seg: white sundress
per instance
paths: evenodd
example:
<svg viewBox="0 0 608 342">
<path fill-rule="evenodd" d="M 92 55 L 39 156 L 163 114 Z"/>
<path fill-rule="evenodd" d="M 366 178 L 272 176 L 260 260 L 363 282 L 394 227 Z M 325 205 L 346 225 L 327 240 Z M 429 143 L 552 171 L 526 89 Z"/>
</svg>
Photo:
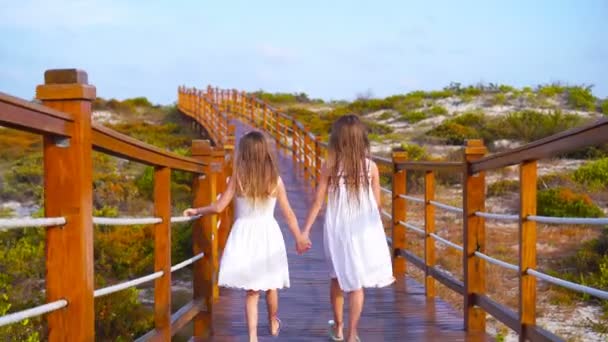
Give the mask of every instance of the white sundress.
<svg viewBox="0 0 608 342">
<path fill-rule="evenodd" d="M 236 196 L 235 201 L 235 220 L 225 246 L 221 260 L 220 265 L 218 282 L 219 286 L 248 290 L 267 291 L 265 290 L 285 288 L 290 286 L 287 256 L 283 236 L 279 226 L 274 217 L 274 210 L 276 203 L 276 197 L 270 197 L 266 199 L 258 200 L 254 203 L 251 199 Z"/>
<path fill-rule="evenodd" d="M 370 181 L 368 191 L 361 189 L 358 195 L 359 203 L 354 199 L 349 199 L 344 181 L 340 181 L 339 187 L 328 195 L 328 202 L 325 216 L 324 235 L 325 252 L 329 267 L 331 278 L 337 278 L 341 289 L 348 292 L 363 288 L 388 286 L 394 282 L 390 254 L 377 204 L 371 188 L 370 160 L 367 160 L 368 177 Z"/>
</svg>

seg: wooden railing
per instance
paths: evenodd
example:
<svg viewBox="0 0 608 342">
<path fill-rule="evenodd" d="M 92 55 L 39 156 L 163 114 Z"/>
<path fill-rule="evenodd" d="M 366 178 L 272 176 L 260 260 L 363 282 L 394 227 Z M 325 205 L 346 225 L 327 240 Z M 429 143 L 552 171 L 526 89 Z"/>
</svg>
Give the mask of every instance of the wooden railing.
<svg viewBox="0 0 608 342">
<path fill-rule="evenodd" d="M 380 169 L 389 170 L 392 175 L 392 189 L 381 189 L 392 197 L 390 211 L 382 211 L 383 215 L 391 220 L 391 233 L 387 239 L 393 251 L 393 269 L 396 277 L 406 276 L 406 260 L 424 272 L 426 296 L 432 297 L 436 295 L 435 280 L 464 297 L 464 329 L 473 332 L 484 332 L 486 323 L 486 313 L 491 315 L 519 334 L 521 340 L 544 341 L 561 341 L 559 337 L 536 325 L 536 278 L 603 299 L 608 299 L 608 291 L 591 288 L 552 277 L 536 270 L 536 222 L 579 224 L 608 225 L 608 218 L 558 218 L 536 216 L 537 159 L 552 157 L 584 147 L 608 142 L 608 119 L 602 119 L 592 124 L 561 133 L 504 153 L 487 156 L 487 149 L 480 140 L 469 140 L 463 151 L 463 162 L 408 162 L 406 152 L 393 152 L 391 159 L 373 156 Z M 210 102 L 242 121 L 267 132 L 279 146 L 291 151 L 294 162 L 313 186 L 318 181 L 322 162 L 327 152 L 327 144 L 323 142 L 301 123 L 264 102 L 243 92 L 208 87 L 205 92 L 193 90 L 189 93 L 202 98 L 197 101 Z M 520 171 L 520 209 L 518 214 L 498 214 L 485 212 L 485 171 L 518 164 Z M 485 219 L 515 221 L 519 226 L 519 264 L 514 265 L 492 257 L 486 254 Z M 498 303 L 486 295 L 486 262 L 517 272 L 519 280 L 519 313 Z M 435 179 L 438 172 L 451 172 L 462 175 L 462 208 L 435 201 Z M 461 216 L 463 220 L 463 247 L 435 233 L 435 209 L 443 210 Z M 462 253 L 463 261 L 463 282 L 448 273 L 435 266 L 435 246 L 437 242 Z M 424 171 L 424 197 L 408 196 L 406 187 L 407 171 Z M 407 221 L 407 204 L 411 201 L 421 203 L 424 207 L 424 227 L 419 227 Z M 419 233 L 423 240 L 424 257 L 422 258 L 407 250 L 406 234 L 408 230 Z"/>
<path fill-rule="evenodd" d="M 203 218 L 172 217 L 170 190 L 172 169 L 191 172 L 196 175 L 193 187 L 195 198 L 194 205 L 200 206 L 212 203 L 224 189 L 231 167 L 231 140 L 227 118 L 218 112 L 211 115 L 216 110 L 211 104 L 206 112 L 207 116 L 195 117 L 195 124 L 205 126 L 212 136 L 215 148 L 208 141 L 196 140 L 192 142 L 192 158 L 184 157 L 144 143 L 92 122 L 91 105 L 96 96 L 96 87 L 87 84 L 87 73 L 70 68 L 69 70 L 50 70 L 45 73 L 45 83 L 36 89 L 36 96 L 43 106 L 0 93 L 0 125 L 43 135 L 44 169 L 44 206 L 46 219 L 1 219 L 0 227 L 4 229 L 35 226 L 46 227 L 46 304 L 41 306 L 0 317 L 0 326 L 47 313 L 49 341 L 95 341 L 94 322 L 94 299 L 130 287 L 154 280 L 154 315 L 155 329 L 141 338 L 166 341 L 189 322 L 194 321 L 194 337 L 205 337 L 211 333 L 211 316 L 214 294 L 217 295 L 216 277 L 217 271 L 218 243 L 214 236 L 218 231 L 216 215 L 210 215 Z M 154 218 L 113 218 L 93 217 L 92 150 L 154 166 Z M 108 225 L 154 224 L 154 273 L 149 275 L 100 289 L 94 289 L 93 224 Z M 171 266 L 171 223 L 193 221 L 192 236 L 194 257 Z M 193 300 L 171 315 L 171 274 L 191 264 L 193 265 Z M 231 216 L 225 215 L 222 219 L 221 233 L 226 236 Z"/>
</svg>

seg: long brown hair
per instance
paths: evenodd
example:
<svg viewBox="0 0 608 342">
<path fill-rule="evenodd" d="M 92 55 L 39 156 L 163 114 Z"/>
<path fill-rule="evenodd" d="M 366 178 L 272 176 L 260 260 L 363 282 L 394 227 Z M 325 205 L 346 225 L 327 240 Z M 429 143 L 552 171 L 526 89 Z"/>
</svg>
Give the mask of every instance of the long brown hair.
<svg viewBox="0 0 608 342">
<path fill-rule="evenodd" d="M 333 123 L 330 136 L 327 167 L 329 174 L 329 189 L 335 191 L 339 185 L 341 178 L 345 182 L 349 198 L 359 200 L 358 194 L 361 189 L 369 190 L 369 180 L 366 160 L 369 154 L 369 141 L 367 135 L 367 128 L 356 115 L 346 115 L 341 117 Z"/>
<path fill-rule="evenodd" d="M 274 156 L 266 139 L 262 133 L 257 131 L 253 131 L 244 135 L 239 142 L 234 163 L 234 175 L 236 182 L 236 193 L 240 196 L 250 198 L 254 200 L 266 198 L 273 195 L 277 187 L 279 174 Z"/>
</svg>

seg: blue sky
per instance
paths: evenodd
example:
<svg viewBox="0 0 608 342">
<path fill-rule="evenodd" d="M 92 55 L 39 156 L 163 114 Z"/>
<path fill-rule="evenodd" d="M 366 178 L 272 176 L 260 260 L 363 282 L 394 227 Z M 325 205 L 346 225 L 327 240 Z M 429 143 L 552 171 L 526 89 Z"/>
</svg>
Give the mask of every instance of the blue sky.
<svg viewBox="0 0 608 342">
<path fill-rule="evenodd" d="M 394 0 L 357 1 L 329 0 L 286 1 L 270 0 L 247 1 L 59 0 L 0 0 L 0 91 L 26 98 L 33 98 L 36 84 L 41 84 L 44 70 L 51 68 L 76 67 L 87 71 L 100 96 L 122 98 L 145 95 L 156 103 L 172 103 L 175 99 L 176 86 L 182 84 L 203 87 L 209 84 L 236 89 L 290 92 L 307 92 L 310 96 L 328 99 L 349 99 L 368 91 L 379 97 L 421 89 L 439 89 L 454 81 L 463 83 L 492 82 L 523 86 L 559 81 L 575 84 L 593 84 L 595 96 L 608 97 L 608 1 L 604 0 L 418 1 Z"/>
</svg>

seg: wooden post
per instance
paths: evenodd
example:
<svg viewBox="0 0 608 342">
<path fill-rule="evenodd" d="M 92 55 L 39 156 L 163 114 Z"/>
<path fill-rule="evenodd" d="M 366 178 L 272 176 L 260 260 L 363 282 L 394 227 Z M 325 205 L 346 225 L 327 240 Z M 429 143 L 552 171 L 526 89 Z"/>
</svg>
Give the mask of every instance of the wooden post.
<svg viewBox="0 0 608 342">
<path fill-rule="evenodd" d="M 311 171 L 310 169 L 311 165 L 309 157 L 310 157 L 309 150 L 311 140 L 309 136 L 309 132 L 308 127 L 305 127 L 303 131 L 304 138 L 303 147 L 303 153 L 302 155 L 304 159 L 303 158 L 304 177 L 307 182 L 310 182 Z"/>
<path fill-rule="evenodd" d="M 194 255 L 205 253 L 204 257 L 198 261 L 194 263 L 193 276 L 193 300 L 197 301 L 201 300 L 205 302 L 206 310 L 196 315 L 193 321 L 193 337 L 198 338 L 209 338 L 213 332 L 212 320 L 213 306 L 213 271 L 212 267 L 213 239 L 210 219 L 216 215 L 208 215 L 194 222 L 192 230 L 193 242 L 193 251 Z M 212 202 L 211 198 L 215 196 L 215 175 L 205 170 L 206 173 L 196 178 L 193 185 L 194 195 L 194 207 L 200 207 L 208 205 Z M 211 151 L 211 147 L 209 141 L 205 140 L 192 140 L 192 157 L 206 162 L 210 159 Z"/>
<path fill-rule="evenodd" d="M 263 103 L 262 108 L 262 126 L 261 128 L 265 131 L 267 130 L 268 122 L 267 124 L 268 117 L 269 119 L 268 112 L 268 105 L 265 103 Z"/>
<path fill-rule="evenodd" d="M 315 181 L 316 181 L 315 185 L 318 185 L 320 181 L 321 177 L 322 155 L 323 150 L 322 152 L 321 138 L 318 136 L 316 136 L 315 145 Z"/>
<path fill-rule="evenodd" d="M 299 153 L 298 141 L 297 134 L 297 130 L 298 128 L 295 119 L 292 119 L 292 159 L 294 163 L 295 170 L 297 170 L 298 165 Z"/>
<path fill-rule="evenodd" d="M 281 148 L 281 142 L 280 125 L 280 117 L 278 113 L 279 112 L 274 112 L 275 123 L 274 127 L 275 135 L 275 139 L 279 152 Z"/>
<path fill-rule="evenodd" d="M 399 222 L 405 222 L 407 213 L 407 204 L 405 199 L 400 197 L 400 195 L 406 195 L 406 169 L 398 170 L 397 164 L 407 161 L 407 152 L 393 152 L 392 159 L 394 170 L 393 174 L 392 187 L 392 247 L 393 269 L 393 273 L 396 278 L 403 277 L 406 273 L 406 260 L 398 254 L 398 249 L 407 249 L 406 238 L 406 228 Z"/>
<path fill-rule="evenodd" d="M 463 216 L 464 230 L 463 237 L 464 249 L 463 258 L 465 295 L 464 300 L 464 320 L 465 330 L 472 332 L 485 332 L 485 312 L 474 304 L 474 295 L 485 295 L 485 261 L 473 255 L 476 251 L 485 252 L 485 220 L 481 217 L 476 216 L 475 212 L 485 210 L 485 172 L 474 174 L 470 172 L 470 165 L 472 161 L 482 158 L 488 152 L 481 140 L 469 140 L 465 149 L 465 162 L 463 196 Z"/>
<path fill-rule="evenodd" d="M 434 200 L 435 190 L 435 179 L 433 171 L 426 171 L 425 174 L 425 250 L 424 254 L 425 260 L 425 264 L 427 267 L 425 271 L 425 288 L 427 297 L 434 298 L 436 293 L 435 288 L 435 280 L 432 275 L 429 274 L 429 269 L 435 265 L 435 240 L 429 235 L 435 232 L 435 207 L 430 202 Z"/>
<path fill-rule="evenodd" d="M 44 135 L 44 184 L 45 216 L 50 217 L 66 217 L 65 226 L 47 228 L 45 252 L 46 256 L 46 300 L 50 303 L 64 298 L 68 303 L 67 307 L 48 314 L 48 341 L 93 341 L 95 337 L 94 330 L 94 301 L 93 296 L 94 286 L 92 180 L 91 103 L 96 97 L 96 87 L 87 84 L 87 75 L 84 71 L 72 69 L 46 71 L 44 76 L 45 84 L 37 87 L 37 99 L 42 100 L 44 105 L 69 114 L 74 118 L 71 138 L 67 139 Z"/>
<path fill-rule="evenodd" d="M 520 264 L 520 299 L 519 312 L 521 328 L 520 341 L 525 341 L 529 336 L 529 330 L 535 326 L 536 306 L 536 278 L 526 273 L 529 268 L 536 269 L 536 222 L 526 219 L 531 215 L 536 215 L 537 187 L 537 161 L 528 161 L 520 164 L 520 207 L 519 238 L 520 254 L 519 258 Z"/>
<path fill-rule="evenodd" d="M 161 340 L 166 341 L 171 340 L 171 248 L 171 201 L 170 197 L 171 175 L 171 169 L 166 167 L 159 167 L 155 169 L 154 178 L 154 207 L 155 217 L 161 218 L 162 222 L 155 224 L 154 231 L 155 243 L 154 247 L 155 265 L 155 272 L 163 271 L 163 276 L 155 280 L 154 297 L 155 321 L 155 327 L 157 331 L 157 335 Z"/>
</svg>

